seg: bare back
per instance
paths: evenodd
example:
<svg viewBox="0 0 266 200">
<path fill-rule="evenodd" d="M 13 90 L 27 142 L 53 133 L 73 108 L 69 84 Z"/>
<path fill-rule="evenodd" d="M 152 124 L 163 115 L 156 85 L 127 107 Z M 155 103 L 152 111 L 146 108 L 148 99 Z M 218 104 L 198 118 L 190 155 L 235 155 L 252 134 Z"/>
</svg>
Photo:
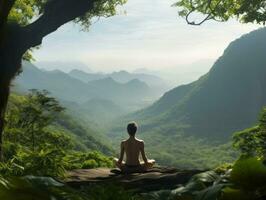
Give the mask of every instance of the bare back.
<svg viewBox="0 0 266 200">
<path fill-rule="evenodd" d="M 144 142 L 141 140 L 134 138 L 129 138 L 129 139 L 122 142 L 121 147 L 122 145 L 126 154 L 126 164 L 129 165 L 135 166 L 136 165 L 140 165 L 139 156 L 141 152 L 142 156 L 143 157 L 143 153 L 145 158 L 142 158 L 145 160 L 146 158 L 144 151 Z"/>
</svg>

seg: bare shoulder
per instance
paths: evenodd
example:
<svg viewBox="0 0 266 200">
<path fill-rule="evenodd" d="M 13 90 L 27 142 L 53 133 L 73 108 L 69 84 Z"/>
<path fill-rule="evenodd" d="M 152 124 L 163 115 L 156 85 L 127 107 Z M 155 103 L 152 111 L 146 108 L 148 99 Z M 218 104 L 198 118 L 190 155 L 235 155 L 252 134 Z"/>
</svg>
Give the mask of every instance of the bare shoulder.
<svg viewBox="0 0 266 200">
<path fill-rule="evenodd" d="M 144 144 L 144 141 L 140 139 L 135 139 L 137 140 L 139 144 Z"/>
</svg>

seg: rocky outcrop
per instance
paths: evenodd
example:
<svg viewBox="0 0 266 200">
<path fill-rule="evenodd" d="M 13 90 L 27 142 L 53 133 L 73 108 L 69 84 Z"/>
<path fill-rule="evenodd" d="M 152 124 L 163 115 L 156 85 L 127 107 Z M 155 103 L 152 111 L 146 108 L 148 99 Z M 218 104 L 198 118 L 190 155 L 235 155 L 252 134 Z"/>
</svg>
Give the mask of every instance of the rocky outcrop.
<svg viewBox="0 0 266 200">
<path fill-rule="evenodd" d="M 67 177 L 64 181 L 66 184 L 72 187 L 77 187 L 88 186 L 92 184 L 114 184 L 121 187 L 139 192 L 144 192 L 161 190 L 166 189 L 175 189 L 178 185 L 187 183 L 190 178 L 194 175 L 204 171 L 198 170 L 182 170 L 171 168 L 154 168 L 144 173 L 138 173 L 122 174 L 119 170 L 115 169 L 112 170 L 107 168 L 97 168 L 95 169 L 82 169 L 74 170 L 69 172 Z"/>
</svg>

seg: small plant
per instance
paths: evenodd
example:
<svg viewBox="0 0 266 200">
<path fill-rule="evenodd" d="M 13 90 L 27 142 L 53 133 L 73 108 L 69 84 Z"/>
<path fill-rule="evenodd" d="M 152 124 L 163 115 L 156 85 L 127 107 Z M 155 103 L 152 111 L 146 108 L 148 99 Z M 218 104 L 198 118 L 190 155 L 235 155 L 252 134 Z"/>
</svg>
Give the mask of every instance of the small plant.
<svg viewBox="0 0 266 200">
<path fill-rule="evenodd" d="M 82 169 L 87 169 L 94 168 L 98 167 L 98 164 L 95 160 L 91 159 L 89 160 L 84 161 L 82 165 Z"/>
<path fill-rule="evenodd" d="M 262 159 L 264 159 L 264 158 L 266 154 L 266 108 L 263 108 L 258 125 L 240 132 L 235 133 L 235 134 L 233 138 L 234 141 L 233 146 L 241 152 L 242 156 L 253 157 L 258 157 Z"/>
<path fill-rule="evenodd" d="M 65 165 L 62 159 L 63 156 L 65 155 L 63 151 L 57 149 L 47 148 L 47 150 L 44 150 L 44 149 L 39 152 L 28 151 L 28 152 L 23 151 L 19 152 L 18 153 L 15 157 L 17 163 L 24 168 L 23 174 L 27 175 L 46 176 L 59 177 L 63 177 L 65 173 L 65 169 L 64 167 Z"/>
<path fill-rule="evenodd" d="M 87 153 L 77 152 L 73 152 L 69 154 L 64 157 L 64 161 L 66 164 L 66 169 L 68 169 L 68 170 L 80 168 L 87 169 L 99 167 L 113 167 L 113 163 L 112 159 L 96 151 L 94 151 Z"/>
<path fill-rule="evenodd" d="M 176 200 L 230 200 L 258 200 L 266 198 L 266 167 L 256 158 L 251 158 L 243 157 L 238 160 L 235 163 L 232 167 L 232 169 L 229 169 L 223 173 L 218 173 L 211 171 L 203 173 L 196 175 L 184 186 L 182 186 L 171 192 Z"/>
<path fill-rule="evenodd" d="M 100 185 L 98 186 L 93 186 L 89 188 L 86 188 L 82 191 L 89 196 L 89 200 L 145 200 L 139 196 L 120 187 L 112 185 Z"/>
<path fill-rule="evenodd" d="M 0 199 L 7 200 L 30 200 L 28 199 L 35 200 L 89 200 L 90 198 L 84 194 L 80 194 L 80 192 L 72 189 L 55 180 L 51 178 L 46 177 L 27 176 L 23 177 L 19 177 L 7 178 L 0 177 Z"/>
</svg>

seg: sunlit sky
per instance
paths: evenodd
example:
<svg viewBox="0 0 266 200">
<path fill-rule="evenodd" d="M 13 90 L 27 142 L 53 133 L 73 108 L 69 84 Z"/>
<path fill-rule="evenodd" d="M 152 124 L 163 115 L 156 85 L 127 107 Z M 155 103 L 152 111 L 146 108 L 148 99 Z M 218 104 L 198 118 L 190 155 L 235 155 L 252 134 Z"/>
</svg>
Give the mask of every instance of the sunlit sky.
<svg viewBox="0 0 266 200">
<path fill-rule="evenodd" d="M 201 26 L 193 26 L 187 25 L 184 19 L 179 17 L 177 13 L 177 8 L 171 7 L 173 0 L 129 0 L 127 4 L 122 8 L 119 15 L 106 19 L 101 19 L 92 25 L 89 32 L 82 32 L 77 25 L 69 24 L 62 27 L 56 32 L 46 37 L 43 42 L 42 48 L 34 53 L 35 58 L 41 67 L 52 68 L 45 63 L 60 62 L 64 63 L 68 62 L 73 64 L 79 62 L 84 64 L 94 71 L 133 70 L 139 68 L 144 68 L 152 70 L 170 70 L 182 72 L 188 70 L 185 66 L 192 66 L 197 67 L 197 63 L 207 63 L 205 64 L 199 64 L 197 71 L 207 71 L 213 61 L 218 58 L 229 43 L 233 40 L 250 31 L 258 28 L 258 25 L 246 24 L 241 24 L 233 20 L 225 23 L 213 22 L 207 22 Z M 70 70 L 67 65 L 65 70 Z M 126 14 L 122 13 L 126 10 Z"/>
</svg>

